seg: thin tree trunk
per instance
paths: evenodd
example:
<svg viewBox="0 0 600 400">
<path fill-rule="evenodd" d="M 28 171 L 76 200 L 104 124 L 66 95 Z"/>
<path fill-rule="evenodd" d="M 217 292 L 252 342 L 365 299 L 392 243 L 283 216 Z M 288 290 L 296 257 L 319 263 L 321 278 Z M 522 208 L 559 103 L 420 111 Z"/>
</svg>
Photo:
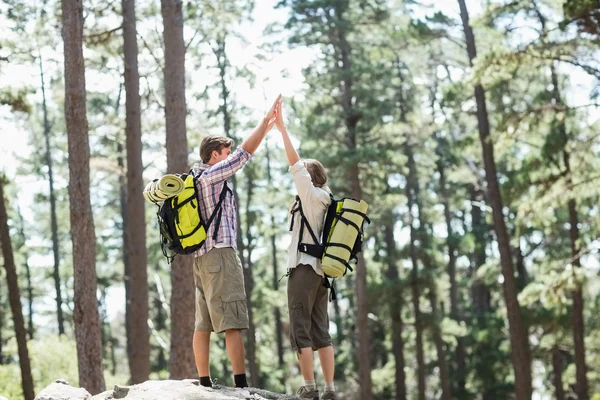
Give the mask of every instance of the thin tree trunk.
<svg viewBox="0 0 600 400">
<path fill-rule="evenodd" d="M 59 268 L 60 264 L 59 247 L 56 206 L 56 200 L 54 188 L 54 178 L 50 144 L 50 123 L 48 118 L 43 63 L 41 54 L 38 55 L 41 82 L 42 100 L 45 146 L 45 161 L 48 168 L 49 192 L 50 206 L 51 226 L 53 257 L 53 276 L 55 287 L 57 315 L 58 329 L 59 335 L 65 334 L 64 325 L 64 318 L 62 308 L 62 303 L 61 284 Z"/>
<path fill-rule="evenodd" d="M 4 179 L 0 174 L 0 241 L 6 274 L 9 298 L 13 319 L 15 334 L 17 341 L 23 393 L 25 400 L 33 400 L 35 396 L 29 356 L 27 346 L 27 341 L 25 325 L 21 305 L 21 301 L 17 273 L 15 265 L 9 229 L 7 211 L 3 189 L 4 183 Z"/>
<path fill-rule="evenodd" d="M 3 330 L 2 328 L 7 325 L 5 325 L 5 320 L 4 301 L 2 288 L 0 285 L 0 365 L 4 365 L 5 363 L 4 352 L 4 341 Z M 1 236 L 0 239 L 1 241 Z"/>
<path fill-rule="evenodd" d="M 426 396 L 426 376 L 423 343 L 423 322 L 420 307 L 420 296 L 418 264 L 418 258 L 416 244 L 418 237 L 414 224 L 413 210 L 415 203 L 415 196 L 414 191 L 417 177 L 413 166 L 414 162 L 412 155 L 412 149 L 410 144 L 406 141 L 405 150 L 409 160 L 409 170 L 406 187 L 406 194 L 408 201 L 408 213 L 410 232 L 409 253 L 412 264 L 411 277 L 411 288 L 414 317 L 416 344 L 418 400 L 425 400 Z"/>
<path fill-rule="evenodd" d="M 256 387 L 260 387 L 260 371 L 256 353 L 256 328 L 253 317 L 252 296 L 252 292 L 254 288 L 254 281 L 252 273 L 252 253 L 254 248 L 253 243 L 253 237 L 251 231 L 251 227 L 255 225 L 256 215 L 250 208 L 252 203 L 254 188 L 253 176 L 251 166 L 245 170 L 247 180 L 246 185 L 247 185 L 246 208 L 247 227 L 246 231 L 247 245 L 247 251 L 246 266 L 244 269 L 244 273 L 249 324 L 249 328 L 247 334 L 247 356 L 250 375 L 251 386 Z"/>
<path fill-rule="evenodd" d="M 419 217 L 419 227 L 417 230 L 418 238 L 421 244 L 418 252 L 425 269 L 434 270 L 434 262 L 427 252 L 430 247 L 429 241 L 429 237 L 425 229 L 427 222 L 424 217 L 423 208 L 421 201 L 420 188 L 418 178 L 417 169 L 411 144 L 407 142 L 406 149 L 407 160 L 409 171 L 409 178 L 413 199 L 413 203 L 416 207 L 416 210 Z M 442 337 L 440 328 L 441 318 L 438 312 L 437 295 L 434 284 L 429 277 L 427 296 L 431 305 L 433 320 L 431 326 L 438 359 L 439 374 L 442 391 L 442 400 L 449 400 L 452 398 L 451 387 L 446 358 L 445 344 Z"/>
<path fill-rule="evenodd" d="M 585 353 L 584 303 L 581 283 L 579 279 L 575 279 L 575 288 L 572 294 L 573 300 L 573 337 L 575 354 L 576 374 L 576 390 L 579 400 L 585 400 L 589 399 L 589 387 L 587 377 L 587 369 Z M 568 205 L 569 222 L 570 228 L 569 232 L 573 271 L 579 270 L 581 266 L 578 244 L 579 234 L 577 206 L 575 197 L 573 193 L 573 186 L 570 162 L 570 155 L 567 149 L 568 135 L 564 118 L 557 121 L 559 132 L 564 144 L 563 153 L 563 160 L 565 167 L 567 188 L 569 195 Z M 551 65 L 552 94 L 556 105 L 559 106 L 564 105 L 559 85 L 558 76 L 554 65 Z M 533 5 L 541 23 L 543 32 L 546 32 L 546 19 L 534 0 Z"/>
<path fill-rule="evenodd" d="M 562 355 L 559 348 L 556 345 L 552 348 L 553 382 L 555 389 L 555 400 L 565 400 L 565 394 L 563 386 L 563 382 L 562 378 L 563 372 L 563 364 Z"/>
<path fill-rule="evenodd" d="M 150 371 L 150 352 L 148 318 L 148 288 L 145 211 L 143 196 L 139 195 L 144 189 L 142 174 L 143 169 L 142 153 L 141 111 L 139 88 L 138 55 L 138 48 L 136 34 L 136 21 L 135 0 L 122 0 L 123 22 L 124 79 L 126 94 L 126 137 L 127 159 L 127 222 L 126 227 L 127 242 L 126 256 L 129 270 L 129 291 L 130 297 L 126 299 L 130 306 L 129 325 L 129 338 L 136 338 L 128 347 L 131 351 L 129 355 L 129 364 L 131 375 L 131 383 L 136 384 L 148 380 Z"/>
<path fill-rule="evenodd" d="M 517 296 L 518 292 L 511 253 L 511 248 L 503 213 L 503 206 L 496 169 L 493 144 L 491 136 L 484 89 L 480 84 L 476 84 L 474 89 L 477 108 L 478 126 L 486 175 L 488 198 L 492 207 L 501 265 L 504 279 L 503 287 L 508 317 L 512 359 L 515 383 L 515 392 L 517 400 L 531 399 L 532 391 L 531 368 L 531 356 L 528 338 L 528 329 L 523 320 Z M 470 65 L 477 56 L 474 36 L 469 21 L 468 11 L 464 0 L 458 0 L 463 27 L 465 34 Z"/>
<path fill-rule="evenodd" d="M 272 287 L 275 293 L 277 293 L 279 289 L 279 268 L 278 264 L 276 240 L 277 240 L 276 230 L 275 213 L 272 206 L 270 208 L 270 215 L 271 233 L 270 237 L 272 265 L 273 274 L 272 281 Z M 280 307 L 276 306 L 274 308 L 276 344 L 277 346 L 278 366 L 279 370 L 283 370 L 284 366 L 283 332 Z M 269 190 L 274 190 L 271 169 L 271 165 L 270 150 L 267 142 L 266 144 L 267 178 L 267 182 Z M 284 377 L 282 374 L 281 383 L 285 383 Z"/>
<path fill-rule="evenodd" d="M 488 239 L 488 228 L 482 212 L 483 207 L 484 197 L 482 192 L 472 187 L 470 195 L 471 207 L 471 230 L 474 237 L 474 251 L 472 257 L 472 275 L 475 275 L 478 269 L 485 264 L 487 256 L 486 253 L 486 246 Z M 489 288 L 484 283 L 479 280 L 475 279 L 472 286 L 472 295 L 475 312 L 476 317 L 482 317 L 489 313 L 491 308 L 491 296 Z"/>
<path fill-rule="evenodd" d="M 89 158 L 90 154 L 86 105 L 85 71 L 82 45 L 83 33 L 83 3 L 78 0 L 62 0 L 62 11 L 65 67 L 65 113 L 68 141 L 69 187 L 71 234 L 73 245 L 74 289 L 74 320 L 79 372 L 79 384 L 93 395 L 105 390 L 102 362 L 102 352 L 100 338 L 100 323 L 97 304 L 96 254 L 94 225 L 90 199 Z"/>
<path fill-rule="evenodd" d="M 359 346 L 358 353 L 359 363 L 358 367 L 359 383 L 360 387 L 359 391 L 361 400 L 368 400 L 372 399 L 371 361 L 370 350 L 369 307 L 367 295 L 367 280 L 366 265 L 363 252 L 358 254 L 358 260 L 356 268 L 356 280 L 355 284 L 357 300 L 357 333 Z M 345 29 L 338 32 L 339 38 L 338 49 L 341 62 L 340 71 L 344 74 L 344 78 L 340 83 L 342 108 L 344 112 L 344 122 L 346 129 L 345 144 L 348 149 L 354 152 L 357 148 L 357 134 L 356 129 L 358 121 L 357 112 L 354 108 L 353 91 L 354 78 L 352 73 L 351 52 L 351 47 L 346 36 Z M 357 162 L 353 162 L 348 167 L 347 171 L 351 196 L 356 199 L 362 199 L 362 193 L 359 166 Z M 337 10 L 339 19 L 343 20 L 344 9 Z"/>
<path fill-rule="evenodd" d="M 156 282 L 156 295 L 153 300 L 153 306 L 156 310 L 155 317 L 155 331 L 160 332 L 167 330 L 167 318 L 164 305 L 160 294 L 162 290 L 159 279 L 157 277 Z M 159 352 L 156 363 L 156 368 L 159 372 L 168 368 L 168 366 L 164 352 L 163 346 L 159 346 Z M 154 269 L 156 276 L 159 271 L 159 265 L 157 264 Z"/>
<path fill-rule="evenodd" d="M 188 171 L 188 150 L 186 132 L 185 68 L 185 47 L 183 37 L 183 16 L 181 0 L 161 0 L 161 10 L 164 27 L 165 59 L 164 77 L 165 99 L 167 165 L 168 173 L 181 173 Z M 191 348 L 194 325 L 195 293 L 193 283 L 193 256 L 177 256 L 171 266 L 171 276 L 172 288 L 170 305 L 171 309 L 171 337 L 169 369 L 171 379 L 191 378 L 197 375 L 193 352 Z"/>
<path fill-rule="evenodd" d="M 27 293 L 28 315 L 28 327 L 27 332 L 30 340 L 34 339 L 33 311 L 33 290 L 31 278 L 31 269 L 28 263 L 28 256 L 27 251 L 24 255 L 25 259 L 24 264 L 27 282 Z M 17 214 L 19 222 L 18 227 L 20 246 L 26 246 L 26 238 L 24 225 L 25 225 L 20 209 L 17 204 Z"/>
<path fill-rule="evenodd" d="M 459 302 L 458 285 L 456 279 L 456 273 L 457 251 L 458 243 L 452 228 L 452 219 L 449 202 L 444 163 L 440 155 L 438 165 L 440 192 L 440 198 L 444 207 L 444 214 L 446 223 L 448 255 L 449 257 L 447 269 L 450 283 L 450 317 L 459 323 L 462 319 L 459 310 Z M 460 336 L 457 340 L 457 344 L 454 357 L 455 357 L 456 369 L 452 375 L 455 376 L 456 386 L 455 395 L 458 399 L 467 397 L 466 386 L 466 353 L 464 339 Z"/>
<path fill-rule="evenodd" d="M 406 366 L 404 355 L 404 340 L 402 336 L 403 326 L 402 314 L 403 302 L 401 291 L 397 262 L 400 257 L 397 252 L 396 243 L 394 237 L 394 215 L 391 213 L 386 219 L 384 236 L 387 252 L 387 277 L 391 286 L 389 306 L 390 310 L 392 325 L 391 333 L 392 335 L 392 350 L 394 355 L 395 365 L 395 378 L 396 400 L 406 400 L 407 396 L 406 385 L 406 375 L 404 370 Z"/>
<path fill-rule="evenodd" d="M 579 400 L 585 400 L 589 399 L 589 387 L 587 377 L 587 372 L 585 342 L 584 304 L 581 281 L 578 278 L 574 279 L 575 284 L 575 288 L 572 293 L 573 301 L 572 321 L 573 325 L 573 337 L 575 357 L 576 373 L 576 391 Z M 564 140 L 565 146 L 563 150 L 563 161 L 565 166 L 566 176 L 566 181 L 569 198 L 567 203 L 569 219 L 569 233 L 573 271 L 580 271 L 581 265 L 579 250 L 579 233 L 577 205 L 573 191 L 572 172 L 570 162 L 570 154 L 565 147 L 568 142 L 568 138 L 564 118 L 558 122 L 558 127 Z M 555 68 L 552 65 L 551 70 L 553 88 L 553 96 L 557 105 L 563 105 L 562 97 L 560 93 L 558 78 Z"/>
</svg>

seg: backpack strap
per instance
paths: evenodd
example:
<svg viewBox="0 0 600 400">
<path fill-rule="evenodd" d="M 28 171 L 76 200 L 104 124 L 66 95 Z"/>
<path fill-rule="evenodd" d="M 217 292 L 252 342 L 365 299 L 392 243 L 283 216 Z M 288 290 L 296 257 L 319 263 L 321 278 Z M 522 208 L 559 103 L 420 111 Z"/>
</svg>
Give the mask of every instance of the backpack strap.
<svg viewBox="0 0 600 400">
<path fill-rule="evenodd" d="M 296 213 L 299 213 L 301 218 L 301 224 L 299 241 L 298 246 L 299 251 L 310 255 L 316 258 L 322 258 L 324 249 L 309 223 L 303 211 L 301 202 L 297 199 L 298 207 L 292 210 L 292 218 L 290 226 L 290 230 L 292 232 Z M 306 227 L 314 242 L 313 244 L 302 243 L 302 239 L 304 234 L 304 228 Z"/>
<path fill-rule="evenodd" d="M 220 225 L 222 214 L 222 204 L 226 196 L 227 192 L 231 192 L 228 186 L 227 181 L 225 181 L 222 190 L 220 194 L 218 203 L 217 204 L 205 226 L 207 231 L 215 218 L 216 216 L 216 224 L 215 229 L 213 235 L 213 240 L 217 241 L 218 232 Z"/>
</svg>

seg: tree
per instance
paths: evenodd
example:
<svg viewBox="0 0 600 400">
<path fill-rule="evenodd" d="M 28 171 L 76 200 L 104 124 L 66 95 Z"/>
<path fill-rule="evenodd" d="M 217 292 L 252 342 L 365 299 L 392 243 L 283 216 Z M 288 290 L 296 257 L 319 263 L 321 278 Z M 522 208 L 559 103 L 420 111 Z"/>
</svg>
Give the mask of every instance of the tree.
<svg viewBox="0 0 600 400">
<path fill-rule="evenodd" d="M 523 320 L 517 296 L 518 291 L 515 278 L 511 247 L 503 212 L 503 205 L 499 187 L 494 154 L 494 146 L 491 136 L 484 87 L 478 82 L 474 88 L 475 97 L 477 108 L 478 128 L 482 150 L 487 186 L 487 197 L 492 207 L 496 234 L 501 261 L 502 272 L 504 279 L 503 286 L 509 324 L 512 360 L 515 382 L 515 393 L 518 400 L 530 399 L 532 393 L 531 372 L 531 357 L 527 331 L 528 330 Z M 463 28 L 465 35 L 469 60 L 471 65 L 477 56 L 474 34 L 469 23 L 469 14 L 464 0 L 458 0 Z"/>
<path fill-rule="evenodd" d="M 22 387 L 25 400 L 33 400 L 35 396 L 29 356 L 27 345 L 26 331 L 24 319 L 21 306 L 21 298 L 14 259 L 8 222 L 8 216 L 5 202 L 4 191 L 4 177 L 0 175 L 0 241 L 6 274 L 7 279 L 10 304 L 13 317 L 13 322 L 18 348 Z"/>
<path fill-rule="evenodd" d="M 161 11 L 163 19 L 164 29 L 163 34 L 165 55 L 164 78 L 166 130 L 167 170 L 171 173 L 180 173 L 188 170 L 188 151 L 186 131 L 185 67 L 185 49 L 183 37 L 183 17 L 181 0 L 161 0 Z M 175 379 L 189 378 L 196 375 L 195 363 L 191 343 L 191 335 L 194 329 L 194 312 L 193 257 L 180 256 L 175 259 L 171 266 L 171 340 L 169 366 L 170 378 Z"/>
<path fill-rule="evenodd" d="M 127 177 L 126 248 L 127 265 L 130 274 L 124 278 L 129 281 L 128 316 L 128 339 L 133 341 L 127 346 L 132 351 L 129 355 L 129 361 L 132 383 L 140 383 L 147 380 L 150 372 L 148 316 L 148 285 L 147 268 L 146 233 L 144 200 L 140 194 L 143 190 L 142 170 L 141 109 L 139 90 L 138 54 L 135 5 L 135 0 L 122 0 L 123 16 L 123 31 L 124 39 L 123 48 L 125 64 L 124 73 L 126 96 L 126 136 L 127 158 Z"/>
<path fill-rule="evenodd" d="M 62 296 L 60 274 L 60 260 L 56 203 L 56 198 L 54 186 L 54 175 L 50 142 L 51 125 L 49 121 L 46 94 L 46 86 L 44 76 L 43 60 L 41 54 L 38 55 L 42 96 L 43 126 L 45 145 L 45 162 L 48 168 L 49 193 L 51 220 L 52 245 L 53 259 L 53 277 L 55 285 L 58 329 L 59 336 L 65 334 L 64 325 L 64 318 L 62 308 Z"/>
<path fill-rule="evenodd" d="M 77 0 L 62 0 L 63 39 L 64 43 L 65 105 L 65 114 L 68 141 L 69 189 L 71 232 L 73 247 L 74 289 L 74 320 L 77 349 L 80 385 L 93 394 L 101 393 L 105 388 L 102 364 L 101 331 L 96 294 L 97 290 L 96 273 L 96 245 L 93 217 L 90 200 L 90 176 L 89 155 L 90 155 L 86 106 L 85 70 L 82 45 L 83 37 L 83 4 Z"/>
</svg>

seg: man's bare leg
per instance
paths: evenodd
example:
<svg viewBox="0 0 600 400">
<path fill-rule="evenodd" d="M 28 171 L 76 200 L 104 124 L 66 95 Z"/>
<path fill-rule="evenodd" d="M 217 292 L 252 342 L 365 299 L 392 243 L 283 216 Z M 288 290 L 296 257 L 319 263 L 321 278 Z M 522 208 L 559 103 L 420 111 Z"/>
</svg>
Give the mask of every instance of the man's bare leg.
<svg viewBox="0 0 600 400">
<path fill-rule="evenodd" d="M 226 350 L 232 366 L 233 374 L 236 375 L 245 373 L 245 352 L 243 338 L 240 330 L 235 329 L 231 329 L 225 331 L 226 337 Z"/>
<path fill-rule="evenodd" d="M 193 339 L 193 348 L 195 359 L 195 361 L 199 377 L 206 377 L 210 376 L 209 362 L 210 348 L 210 341 L 211 331 L 195 331 Z"/>
</svg>

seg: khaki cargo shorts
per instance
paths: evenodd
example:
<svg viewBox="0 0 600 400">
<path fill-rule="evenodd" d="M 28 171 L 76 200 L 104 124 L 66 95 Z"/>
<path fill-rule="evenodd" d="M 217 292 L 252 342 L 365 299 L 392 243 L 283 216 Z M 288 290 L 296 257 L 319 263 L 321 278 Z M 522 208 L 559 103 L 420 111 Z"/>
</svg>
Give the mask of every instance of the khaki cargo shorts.
<svg viewBox="0 0 600 400">
<path fill-rule="evenodd" d="M 288 300 L 288 307 L 290 322 L 290 342 L 293 349 L 299 353 L 300 349 L 310 347 L 315 350 L 333 345 L 328 331 L 329 327 L 328 306 L 328 289 L 323 286 L 323 277 L 319 276 L 310 265 L 301 264 L 291 270 L 287 288 Z"/>
<path fill-rule="evenodd" d="M 225 248 L 213 248 L 203 255 L 195 258 L 194 267 L 194 279 L 196 288 L 195 317 L 195 330 L 202 331 L 212 331 L 220 333 L 230 329 L 248 329 L 249 323 L 242 266 L 239 258 L 232 247 Z"/>
</svg>

